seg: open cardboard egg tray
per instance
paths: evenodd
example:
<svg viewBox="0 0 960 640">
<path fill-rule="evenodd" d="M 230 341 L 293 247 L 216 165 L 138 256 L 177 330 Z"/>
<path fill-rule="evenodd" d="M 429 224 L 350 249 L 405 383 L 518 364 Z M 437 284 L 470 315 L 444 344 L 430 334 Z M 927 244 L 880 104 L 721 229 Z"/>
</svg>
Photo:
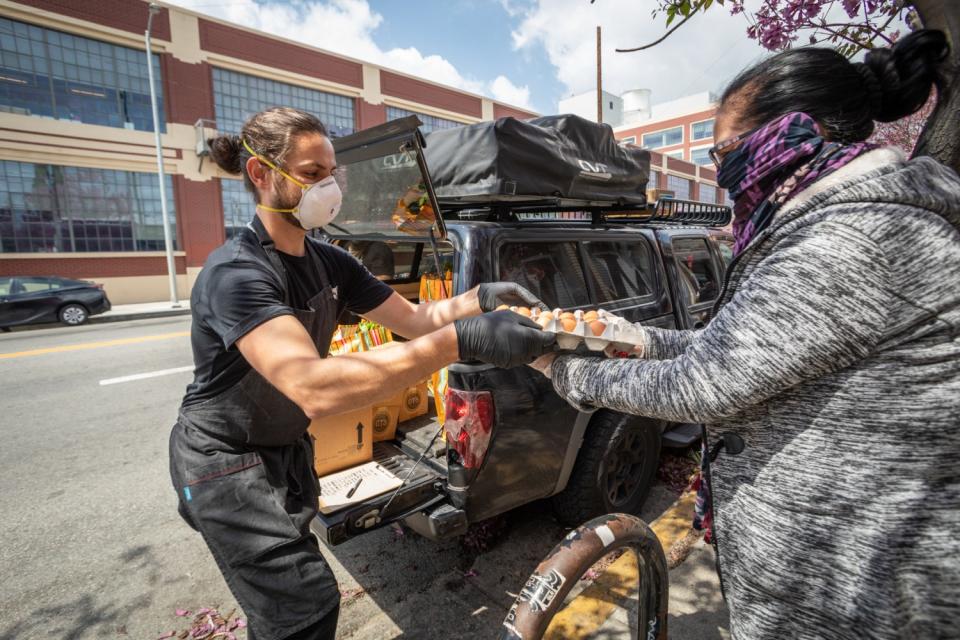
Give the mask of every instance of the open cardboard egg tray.
<svg viewBox="0 0 960 640">
<path fill-rule="evenodd" d="M 593 319 L 589 311 L 578 310 L 569 313 L 558 308 L 550 312 L 551 318 L 546 322 L 541 322 L 542 312 L 538 309 L 531 309 L 529 317 L 543 329 L 556 334 L 558 347 L 563 350 L 577 350 L 582 343 L 588 350 L 601 352 L 611 345 L 615 351 L 628 353 L 642 343 L 642 336 L 631 323 L 617 316 L 612 315 L 601 309 L 595 312 L 597 318 Z M 511 307 L 512 311 L 528 315 L 515 307 Z M 573 314 L 573 323 L 569 322 L 568 313 Z M 599 329 L 601 324 L 603 328 L 598 335 L 593 329 Z M 565 316 L 567 321 L 565 326 L 561 315 Z"/>
</svg>

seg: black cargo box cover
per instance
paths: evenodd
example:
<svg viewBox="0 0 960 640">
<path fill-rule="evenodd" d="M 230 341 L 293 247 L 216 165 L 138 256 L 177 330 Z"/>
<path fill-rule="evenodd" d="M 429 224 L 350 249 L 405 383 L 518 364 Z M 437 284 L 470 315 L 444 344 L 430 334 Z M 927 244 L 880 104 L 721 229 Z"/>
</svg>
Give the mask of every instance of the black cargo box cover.
<svg viewBox="0 0 960 640">
<path fill-rule="evenodd" d="M 651 155 L 646 150 L 618 145 L 610 127 L 572 115 L 559 115 L 520 120 L 511 117 L 455 128 L 431 132 L 426 137 L 425 157 L 438 200 L 451 206 L 555 198 L 613 204 L 644 204 Z"/>
</svg>

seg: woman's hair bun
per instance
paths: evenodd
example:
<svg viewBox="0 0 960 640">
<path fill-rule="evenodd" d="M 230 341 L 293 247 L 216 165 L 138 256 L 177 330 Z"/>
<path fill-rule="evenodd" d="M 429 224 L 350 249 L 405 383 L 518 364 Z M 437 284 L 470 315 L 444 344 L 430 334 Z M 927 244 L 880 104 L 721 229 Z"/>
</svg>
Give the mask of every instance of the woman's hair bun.
<svg viewBox="0 0 960 640">
<path fill-rule="evenodd" d="M 904 37 L 890 49 L 874 49 L 867 53 L 863 63 L 877 79 L 880 92 L 879 100 L 875 101 L 873 119 L 882 122 L 892 122 L 915 112 L 923 106 L 929 97 L 931 88 L 939 82 L 937 67 L 947 57 L 949 50 L 946 38 L 942 32 L 933 30 L 919 30 Z"/>
<path fill-rule="evenodd" d="M 236 135 L 221 135 L 216 137 L 207 139 L 207 143 L 210 148 L 210 157 L 219 167 L 228 173 L 233 174 L 241 174 L 243 169 L 243 153 L 244 151 L 240 137 Z"/>
</svg>

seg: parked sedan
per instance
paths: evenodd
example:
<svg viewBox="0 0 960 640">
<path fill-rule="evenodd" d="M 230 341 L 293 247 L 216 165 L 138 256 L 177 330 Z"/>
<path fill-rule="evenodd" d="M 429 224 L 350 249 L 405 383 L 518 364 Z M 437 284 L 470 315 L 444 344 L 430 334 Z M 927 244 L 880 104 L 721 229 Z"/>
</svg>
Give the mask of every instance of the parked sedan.
<svg viewBox="0 0 960 640">
<path fill-rule="evenodd" d="M 58 321 L 71 326 L 83 324 L 90 316 L 110 311 L 111 305 L 102 285 L 92 282 L 45 276 L 25 276 L 21 277 L 0 277 L 0 329 L 5 330 L 12 326 L 26 324 Z"/>
</svg>

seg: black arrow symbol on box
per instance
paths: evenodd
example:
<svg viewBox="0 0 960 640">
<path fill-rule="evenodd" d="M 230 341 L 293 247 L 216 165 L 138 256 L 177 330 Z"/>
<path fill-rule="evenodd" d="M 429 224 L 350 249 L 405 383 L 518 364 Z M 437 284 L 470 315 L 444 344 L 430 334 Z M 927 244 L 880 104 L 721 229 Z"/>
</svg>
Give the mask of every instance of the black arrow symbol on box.
<svg viewBox="0 0 960 640">
<path fill-rule="evenodd" d="M 357 431 L 357 450 L 361 449 L 363 445 L 363 425 L 359 421 L 356 427 Z"/>
</svg>

